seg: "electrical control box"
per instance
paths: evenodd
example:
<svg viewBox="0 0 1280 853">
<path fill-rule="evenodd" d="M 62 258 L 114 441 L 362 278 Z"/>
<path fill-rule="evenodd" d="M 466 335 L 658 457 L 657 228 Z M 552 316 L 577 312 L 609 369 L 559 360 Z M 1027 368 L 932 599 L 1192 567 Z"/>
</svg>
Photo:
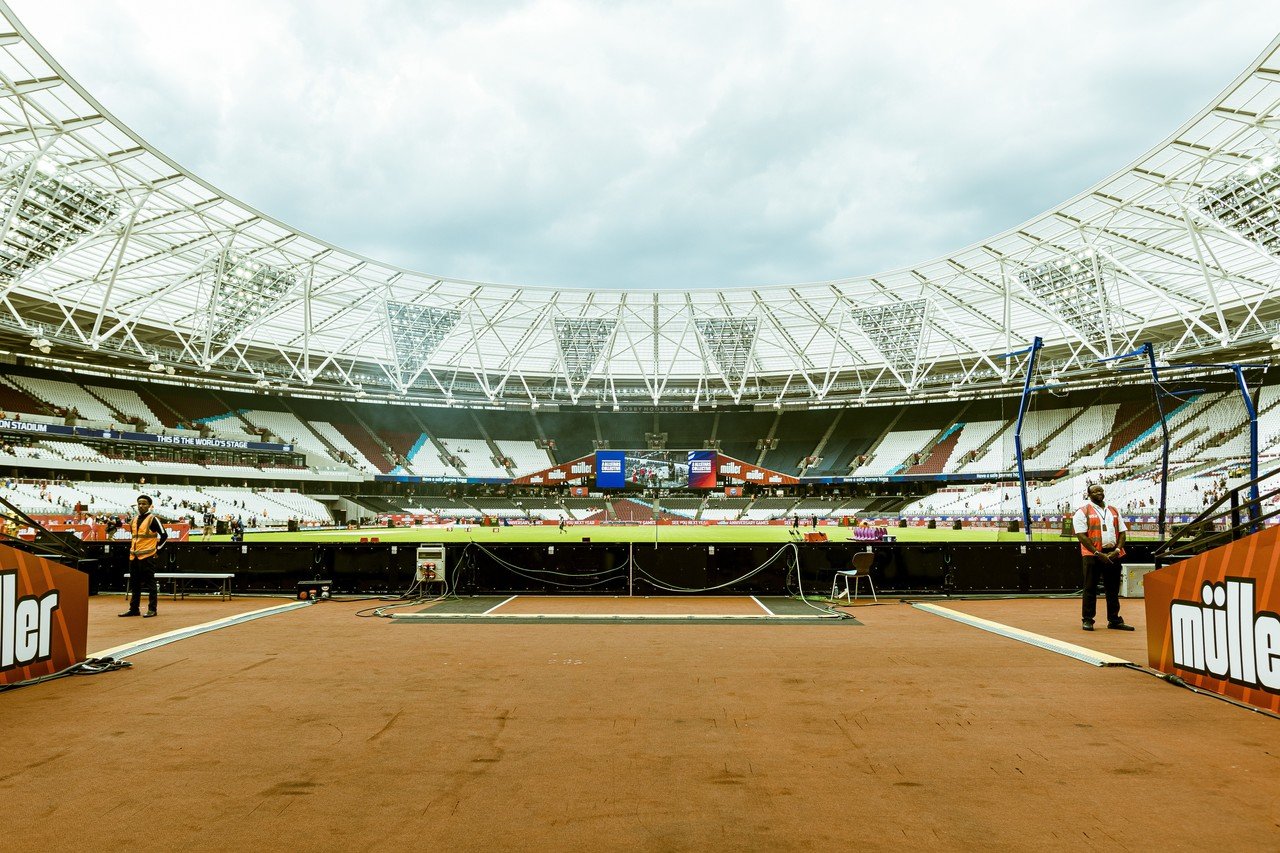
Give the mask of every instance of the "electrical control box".
<svg viewBox="0 0 1280 853">
<path fill-rule="evenodd" d="M 443 543 L 427 543 L 418 545 L 416 550 L 415 563 L 415 578 L 420 584 L 445 583 L 447 569 L 445 548 Z"/>
</svg>

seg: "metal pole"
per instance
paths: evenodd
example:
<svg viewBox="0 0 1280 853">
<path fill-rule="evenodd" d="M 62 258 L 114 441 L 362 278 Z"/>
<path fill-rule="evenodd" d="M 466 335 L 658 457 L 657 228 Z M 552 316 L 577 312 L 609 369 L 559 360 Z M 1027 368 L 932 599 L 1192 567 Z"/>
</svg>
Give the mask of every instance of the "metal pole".
<svg viewBox="0 0 1280 853">
<path fill-rule="evenodd" d="M 1237 363 L 1230 365 L 1239 386 L 1249 420 L 1250 450 L 1250 469 L 1249 478 L 1253 482 L 1250 488 L 1250 501 L 1249 518 L 1252 523 L 1251 532 L 1258 532 L 1257 520 L 1260 516 L 1259 498 L 1257 480 L 1259 476 L 1258 467 L 1258 446 L 1257 413 L 1244 378 L 1242 366 Z"/>
<path fill-rule="evenodd" d="M 1160 386 L 1157 365 L 1155 360 L 1153 344 L 1146 342 L 1142 348 L 1146 353 L 1152 378 L 1153 393 L 1162 431 L 1162 469 L 1160 487 L 1160 500 L 1158 510 L 1158 537 L 1163 541 L 1165 535 L 1167 512 L 1167 497 L 1168 469 L 1170 449 L 1167 422 L 1162 403 L 1162 390 Z"/>
<path fill-rule="evenodd" d="M 1032 533 L 1022 443 L 1022 430 L 1031 392 L 1031 381 L 1038 353 L 1043 343 L 1042 338 L 1036 336 L 1030 348 L 1014 438 L 1016 463 L 1018 472 L 1023 524 L 1026 538 L 1028 542 L 1032 541 Z"/>
</svg>

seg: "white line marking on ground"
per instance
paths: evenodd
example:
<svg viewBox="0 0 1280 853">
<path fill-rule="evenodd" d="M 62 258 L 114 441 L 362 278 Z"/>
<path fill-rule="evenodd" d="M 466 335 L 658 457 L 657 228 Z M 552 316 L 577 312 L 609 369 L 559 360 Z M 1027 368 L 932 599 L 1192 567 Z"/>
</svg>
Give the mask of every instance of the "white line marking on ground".
<svg viewBox="0 0 1280 853">
<path fill-rule="evenodd" d="M 777 615 L 769 608 L 760 601 L 756 596 L 752 595 L 751 599 L 757 603 L 768 615 L 773 616 Z"/>
<path fill-rule="evenodd" d="M 519 597 L 518 595 L 513 595 L 479 615 L 489 615 L 506 604 L 509 603 Z"/>
</svg>

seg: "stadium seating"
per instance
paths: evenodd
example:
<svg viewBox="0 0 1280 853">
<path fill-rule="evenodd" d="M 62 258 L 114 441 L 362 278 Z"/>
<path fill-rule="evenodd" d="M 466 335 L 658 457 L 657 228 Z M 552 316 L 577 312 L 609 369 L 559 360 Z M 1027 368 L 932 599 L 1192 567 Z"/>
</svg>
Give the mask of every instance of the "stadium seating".
<svg viewBox="0 0 1280 853">
<path fill-rule="evenodd" d="M 516 476 L 530 474 L 550 467 L 555 464 L 545 449 L 539 448 L 536 442 L 531 441 L 509 440 L 494 440 L 503 457 L 510 459 Z"/>
<path fill-rule="evenodd" d="M 95 506 L 131 510 L 138 489 L 120 484 L 120 493 L 103 493 L 104 483 L 81 483 L 79 476 L 145 477 L 150 482 L 173 480 L 193 485 L 159 485 L 175 512 L 224 483 L 326 483 L 325 494 L 338 483 L 357 484 L 394 469 L 385 447 L 409 460 L 396 471 L 429 477 L 506 479 L 589 453 L 598 437 L 617 449 L 641 449 L 649 436 L 665 434 L 667 447 L 678 452 L 718 439 L 724 453 L 792 473 L 879 476 L 891 473 L 1004 475 L 1013 470 L 1013 399 L 925 404 L 906 418 L 891 408 L 770 412 L 632 413 L 601 411 L 528 412 L 397 407 L 268 397 L 156 384 L 130 388 L 106 378 L 76 384 L 67 374 L 33 375 L 25 371 L 0 378 L 0 404 L 26 421 L 63 424 L 53 406 L 75 407 L 85 422 L 122 425 L 127 417 L 172 434 L 200 435 L 174 426 L 180 419 L 201 425 L 215 436 L 257 441 L 263 429 L 304 451 L 310 467 L 296 468 L 297 457 L 229 453 L 46 435 L 6 434 L 0 461 L 10 471 L 30 470 L 32 479 L 71 478 L 70 485 L 16 491 L 27 505 L 49 513 L 88 495 Z M 1064 400 L 1042 395 L 1028 414 L 1022 437 L 1028 471 L 1067 471 L 1067 477 L 1029 487 L 1033 514 L 1060 513 L 1078 504 L 1085 480 L 1107 477 L 1109 497 L 1134 513 L 1152 509 L 1159 498 L 1153 476 L 1161 456 L 1160 432 L 1147 389 L 1084 392 Z M 720 494 L 666 496 L 656 502 L 660 519 L 718 521 L 875 515 L 903 508 L 906 514 L 1018 516 L 1021 500 L 1011 476 L 1001 482 L 945 488 L 929 496 L 910 498 L 890 496 L 816 500 L 770 493 L 754 499 L 725 499 Z M 1170 510 L 1184 514 L 1199 509 L 1224 472 L 1246 464 L 1250 439 L 1238 391 L 1221 381 L 1206 391 L 1193 389 L 1167 401 L 1172 473 L 1168 485 Z M 604 498 L 417 498 L 407 511 L 468 519 L 486 515 L 515 519 L 600 518 L 609 504 Z M 234 500 L 264 525 L 284 524 L 291 518 L 325 523 L 329 509 L 305 496 L 241 488 Z M 1258 430 L 1264 468 L 1280 460 L 1280 385 L 1265 385 L 1258 393 Z M 648 498 L 620 493 L 612 502 L 613 517 L 647 521 L 656 513 Z M 778 447 L 755 446 L 771 432 Z"/>
<path fill-rule="evenodd" d="M 42 377 L 19 375 L 12 375 L 8 380 L 20 387 L 33 397 L 37 398 L 50 407 L 78 411 L 81 418 L 95 425 L 117 423 L 122 419 L 104 403 L 84 388 L 74 383 Z"/>
<path fill-rule="evenodd" d="M 926 443 L 936 435 L 938 431 L 933 429 L 895 431 L 888 433 L 879 444 L 874 447 L 867 462 L 853 470 L 853 476 L 877 476 L 890 473 L 901 467 L 914 464 L 909 457 L 924 450 Z"/>
<path fill-rule="evenodd" d="M 462 469 L 467 477 L 507 478 L 511 476 L 507 469 L 493 462 L 493 452 L 486 441 L 482 439 L 448 438 L 439 438 L 440 444 L 445 447 L 446 451 L 461 461 Z"/>
<path fill-rule="evenodd" d="M 8 379 L 0 377 L 0 411 L 4 411 L 9 418 L 17 414 L 25 415 L 44 414 L 51 411 L 49 405 L 38 399 Z"/>
<path fill-rule="evenodd" d="M 86 385 L 85 389 L 104 401 L 126 419 L 135 419 L 148 427 L 156 427 L 161 425 L 161 420 L 135 390 L 96 385 Z"/>
<path fill-rule="evenodd" d="M 368 472 L 381 471 L 378 467 L 358 448 L 348 440 L 344 434 L 331 423 L 320 421 L 310 421 L 305 424 L 317 435 L 335 449 L 346 454 L 357 469 Z"/>
</svg>

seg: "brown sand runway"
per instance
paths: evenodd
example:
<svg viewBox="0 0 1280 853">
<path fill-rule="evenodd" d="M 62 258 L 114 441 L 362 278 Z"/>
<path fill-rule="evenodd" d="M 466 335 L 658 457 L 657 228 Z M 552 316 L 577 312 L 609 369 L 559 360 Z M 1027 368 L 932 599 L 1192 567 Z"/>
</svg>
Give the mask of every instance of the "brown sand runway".
<svg viewBox="0 0 1280 853">
<path fill-rule="evenodd" d="M 12 819 L 6 849 L 252 850 L 887 850 L 1276 849 L 1280 842 L 1280 724 L 1125 669 L 1094 667 L 900 605 L 858 609 L 865 627 L 839 631 L 819 625 L 459 625 L 353 618 L 364 604 L 327 602 L 182 641 L 137 656 L 130 671 L 60 681 L 0 695 L 7 742 L 0 756 L 0 794 Z"/>
</svg>

